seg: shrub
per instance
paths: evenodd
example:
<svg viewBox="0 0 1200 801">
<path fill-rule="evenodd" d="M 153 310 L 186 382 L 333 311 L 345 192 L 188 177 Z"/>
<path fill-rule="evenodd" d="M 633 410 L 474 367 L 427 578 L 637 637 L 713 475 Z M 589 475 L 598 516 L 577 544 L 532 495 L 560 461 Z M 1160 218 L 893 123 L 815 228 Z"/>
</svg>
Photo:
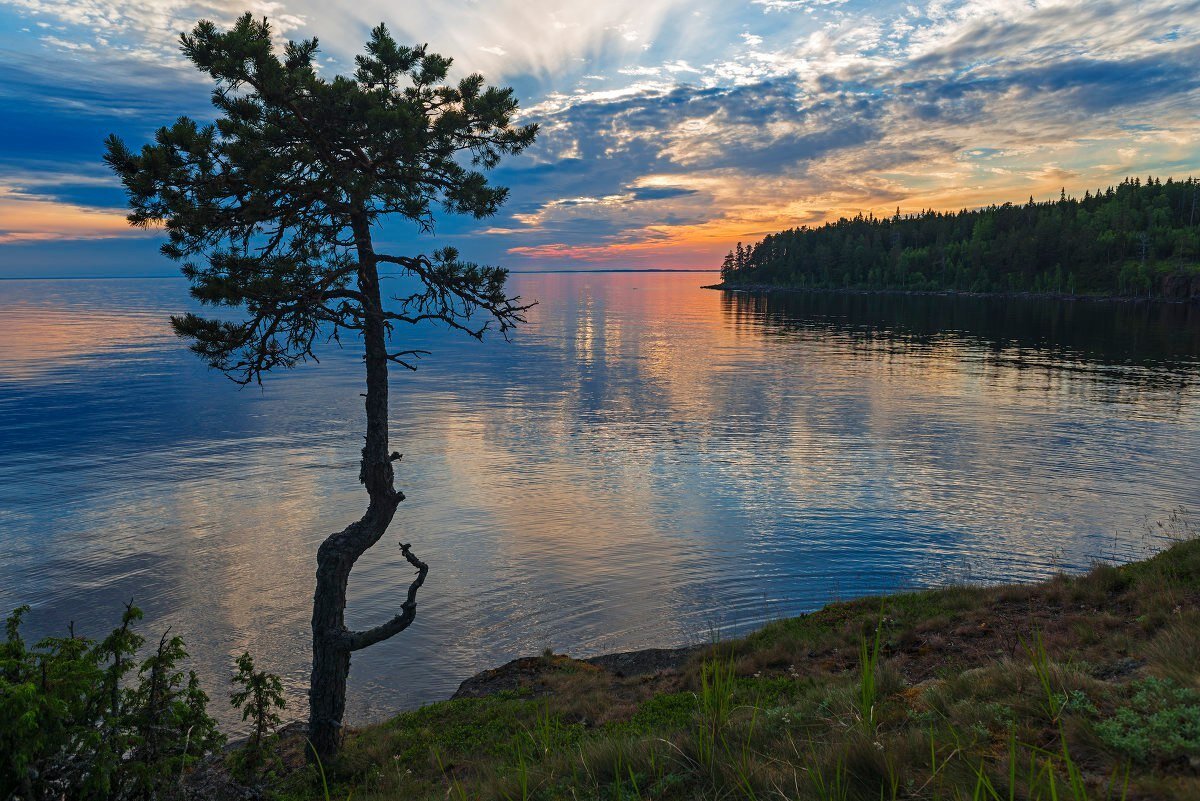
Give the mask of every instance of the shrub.
<svg viewBox="0 0 1200 801">
<path fill-rule="evenodd" d="M 1153 678 L 1147 678 L 1133 684 L 1133 694 L 1128 705 L 1120 707 L 1112 717 L 1096 725 L 1097 734 L 1105 744 L 1139 762 L 1167 761 L 1200 753 L 1200 692 L 1180 687 L 1172 681 Z"/>
<path fill-rule="evenodd" d="M 18 607 L 6 621 L 6 638 L 0 648 L 0 738 L 0 796 L 30 799 L 119 799 L 163 796 L 188 766 L 220 745 L 222 738 L 206 711 L 207 699 L 194 672 L 184 672 L 178 665 L 187 656 L 182 639 L 164 634 L 154 652 L 138 665 L 135 658 L 145 640 L 133 630 L 142 613 L 130 603 L 122 615 L 121 624 L 100 642 L 74 635 L 45 638 L 29 649 L 21 636 L 20 625 L 29 607 Z"/>
<path fill-rule="evenodd" d="M 282 710 L 286 704 L 281 681 L 278 675 L 255 669 L 253 658 L 246 651 L 236 661 L 237 670 L 232 680 L 236 689 L 230 695 L 231 704 L 242 712 L 242 721 L 252 721 L 252 734 L 247 746 L 251 754 L 259 756 L 266 736 L 282 721 L 276 710 Z"/>
</svg>

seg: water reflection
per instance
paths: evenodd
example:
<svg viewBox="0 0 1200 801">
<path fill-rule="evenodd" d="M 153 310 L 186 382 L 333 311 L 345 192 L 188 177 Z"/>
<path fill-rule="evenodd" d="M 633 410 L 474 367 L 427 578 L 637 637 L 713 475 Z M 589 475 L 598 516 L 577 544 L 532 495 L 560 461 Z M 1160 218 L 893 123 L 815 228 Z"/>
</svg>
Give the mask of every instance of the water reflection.
<svg viewBox="0 0 1200 801">
<path fill-rule="evenodd" d="M 590 275 L 515 276 L 517 291 L 542 302 L 515 342 L 478 345 L 438 331 L 416 331 L 407 345 L 434 351 L 418 374 L 398 376 L 393 393 L 394 436 L 405 457 L 398 481 L 408 496 L 387 539 L 361 562 L 352 580 L 351 625 L 368 625 L 393 614 L 409 575 L 393 544 L 410 538 L 432 567 L 416 624 L 394 642 L 355 655 L 350 714 L 360 720 L 446 694 L 470 672 L 549 645 L 582 653 L 683 642 L 866 592 L 938 583 L 970 566 L 977 579 L 1030 579 L 1110 553 L 1129 554 L 1141 546 L 1142 521 L 1200 501 L 1200 408 L 1196 396 L 1200 327 L 1193 310 L 1169 307 L 997 303 L 966 299 L 814 295 L 746 296 L 702 290 L 708 275 Z M 206 675 L 221 676 L 246 647 L 287 677 L 293 708 L 302 711 L 313 554 L 322 537 L 360 515 L 364 499 L 356 482 L 361 368 L 352 351 L 322 353 L 322 363 L 276 377 L 262 389 L 241 390 L 206 370 L 169 332 L 167 316 L 189 307 L 182 281 L 0 282 L 0 604 L 33 603 L 32 625 L 44 633 L 68 622 L 95 633 L 133 596 L 155 622 L 184 634 Z"/>
<path fill-rule="evenodd" d="M 975 357 L 999 369 L 1034 370 L 1048 375 L 1060 370 L 1097 374 L 1117 384 L 1144 384 L 1173 390 L 1190 386 L 1200 348 L 1200 307 L 1190 304 L 1067 302 L 1036 298 L 997 298 L 926 295 L 902 296 L 885 293 L 850 293 L 797 292 L 775 293 L 722 293 L 722 309 L 735 326 L 761 327 L 765 321 L 776 334 L 829 336 L 830 332 L 848 338 L 868 359 L 877 356 L 928 357 L 951 365 Z"/>
</svg>

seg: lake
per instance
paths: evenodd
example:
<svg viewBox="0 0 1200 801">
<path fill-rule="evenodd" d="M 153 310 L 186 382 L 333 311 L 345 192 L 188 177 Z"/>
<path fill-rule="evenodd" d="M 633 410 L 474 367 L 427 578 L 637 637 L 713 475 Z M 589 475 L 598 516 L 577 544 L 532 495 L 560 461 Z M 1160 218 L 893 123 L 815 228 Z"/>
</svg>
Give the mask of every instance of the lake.
<svg viewBox="0 0 1200 801">
<path fill-rule="evenodd" d="M 368 627 L 395 614 L 412 575 L 395 546 L 403 538 L 431 567 L 414 626 L 390 642 L 354 655 L 348 717 L 359 723 L 445 696 L 475 671 L 550 647 L 580 656 L 727 636 L 840 598 L 955 581 L 1030 581 L 1102 560 L 1135 558 L 1158 546 L 1173 510 L 1200 507 L 1200 309 L 1179 306 L 886 295 L 797 294 L 761 296 L 703 290 L 716 274 L 591 273 L 514 275 L 511 288 L 541 302 L 514 340 L 479 343 L 440 329 L 403 331 L 405 346 L 432 350 L 417 373 L 393 372 L 393 445 L 404 454 L 396 482 L 407 496 L 387 537 L 360 562 L 351 578 L 349 623 Z M 0 606 L 31 603 L 30 635 L 75 629 L 100 637 L 131 598 L 145 610 L 148 637 L 167 627 L 184 636 L 224 721 L 232 725 L 221 680 L 243 649 L 286 678 L 290 717 L 305 714 L 314 550 L 325 536 L 357 518 L 366 504 L 356 473 L 362 432 L 361 364 L 352 349 L 323 348 L 320 361 L 243 389 L 205 368 L 170 331 L 167 316 L 192 307 L 181 279 L 0 281 Z"/>
</svg>

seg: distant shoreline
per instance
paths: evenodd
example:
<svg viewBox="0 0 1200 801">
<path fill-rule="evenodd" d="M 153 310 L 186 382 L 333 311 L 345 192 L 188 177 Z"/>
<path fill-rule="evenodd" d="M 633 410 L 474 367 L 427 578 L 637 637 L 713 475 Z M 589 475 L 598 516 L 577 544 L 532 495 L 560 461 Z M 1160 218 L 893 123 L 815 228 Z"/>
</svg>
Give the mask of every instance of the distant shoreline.
<svg viewBox="0 0 1200 801">
<path fill-rule="evenodd" d="M 567 269 L 545 270 L 511 270 L 508 276 L 560 274 L 600 274 L 613 273 L 622 274 L 653 273 L 678 273 L 683 274 L 706 273 L 718 273 L 716 268 L 613 268 L 611 269 L 591 269 L 573 270 Z M 168 274 L 128 275 L 94 275 L 0 276 L 0 281 L 57 281 L 80 280 L 135 280 L 158 279 L 178 279 L 185 280 L 181 273 Z"/>
<path fill-rule="evenodd" d="M 719 269 L 713 268 L 605 268 L 601 269 L 581 269 L 577 270 L 569 269 L 534 270 L 510 270 L 509 275 L 574 274 L 632 273 L 719 273 Z"/>
<path fill-rule="evenodd" d="M 705 285 L 700 288 L 723 291 L 753 293 L 809 293 L 855 295 L 881 295 L 926 296 L 981 298 L 1033 299 L 1079 302 L 1109 302 L 1184 305 L 1200 305 L 1200 296 L 1184 299 L 1113 295 L 1083 295 L 1077 294 L 1021 291 L 1017 292 L 975 292 L 959 290 L 910 290 L 887 288 L 871 289 L 845 288 L 794 287 L 765 284 L 719 284 Z"/>
</svg>

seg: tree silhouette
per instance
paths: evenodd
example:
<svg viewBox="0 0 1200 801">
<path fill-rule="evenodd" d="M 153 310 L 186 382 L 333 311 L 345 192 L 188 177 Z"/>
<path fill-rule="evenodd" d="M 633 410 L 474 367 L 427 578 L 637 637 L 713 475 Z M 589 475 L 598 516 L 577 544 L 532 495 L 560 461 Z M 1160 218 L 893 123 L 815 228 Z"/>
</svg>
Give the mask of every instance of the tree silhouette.
<svg viewBox="0 0 1200 801">
<path fill-rule="evenodd" d="M 117 136 L 108 137 L 105 159 L 126 186 L 133 226 L 166 228 L 165 255 L 182 262 L 193 296 L 208 306 L 243 309 L 241 318 L 173 317 L 174 328 L 207 363 L 243 384 L 261 380 L 262 373 L 308 360 L 319 338 L 356 334 L 364 346 L 366 427 L 359 475 L 370 500 L 362 518 L 324 540 L 318 551 L 312 626 L 313 660 L 310 689 L 310 738 L 317 756 L 328 759 L 338 751 L 351 653 L 395 636 L 412 622 L 428 567 L 403 544 L 400 553 L 418 571 L 396 616 L 374 628 L 353 632 L 344 626 L 348 577 L 357 559 L 382 537 L 404 495 L 396 489 L 388 432 L 388 375 L 390 363 L 412 369 L 421 352 L 390 345 L 397 324 L 436 321 L 480 339 L 492 326 L 503 334 L 522 321 L 530 305 L 505 293 L 506 269 L 463 263 L 450 247 L 427 255 L 391 255 L 375 250 L 373 228 L 386 217 L 402 218 L 431 231 L 435 209 L 482 218 L 496 213 L 508 191 L 489 183 L 483 172 L 533 143 L 537 126 L 513 124 L 517 104 L 511 89 L 486 86 L 479 74 L 446 83 L 450 60 L 425 48 L 399 46 L 382 24 L 372 31 L 353 77 L 322 78 L 315 69 L 316 39 L 290 43 L 277 56 L 268 23 L 246 13 L 227 32 L 204 20 L 180 38 L 184 54 L 214 81 L 215 124 L 202 125 L 185 117 L 157 131 L 153 142 L 134 153 Z M 384 302 L 380 266 L 416 280 L 417 289 Z"/>
</svg>

